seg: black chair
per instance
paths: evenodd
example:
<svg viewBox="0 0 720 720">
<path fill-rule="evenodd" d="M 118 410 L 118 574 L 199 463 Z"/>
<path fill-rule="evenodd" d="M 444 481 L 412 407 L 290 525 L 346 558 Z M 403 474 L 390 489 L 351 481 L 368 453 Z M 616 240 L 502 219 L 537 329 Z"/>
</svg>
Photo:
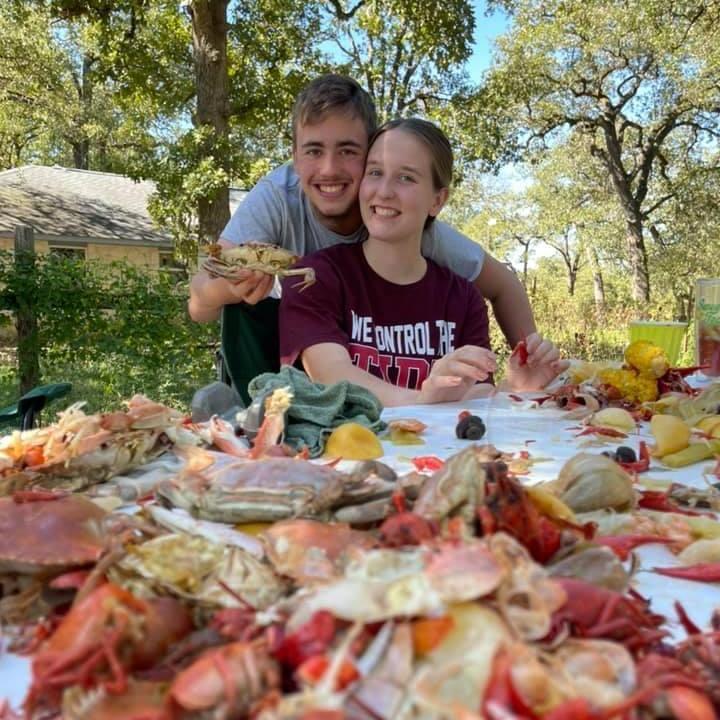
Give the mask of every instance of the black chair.
<svg viewBox="0 0 720 720">
<path fill-rule="evenodd" d="M 35 387 L 24 395 L 14 404 L 0 409 L 0 428 L 14 423 L 22 430 L 28 430 L 34 427 L 39 418 L 39 414 L 49 402 L 67 395 L 73 387 L 70 383 L 55 383 Z"/>
<path fill-rule="evenodd" d="M 280 368 L 278 321 L 279 299 L 267 298 L 253 306 L 243 303 L 224 306 L 221 318 L 221 351 L 222 361 L 219 368 L 218 379 L 233 386 L 241 397 L 246 407 L 250 404 L 251 399 L 248 393 L 248 384 L 256 376 L 266 372 L 278 372 Z"/>
</svg>

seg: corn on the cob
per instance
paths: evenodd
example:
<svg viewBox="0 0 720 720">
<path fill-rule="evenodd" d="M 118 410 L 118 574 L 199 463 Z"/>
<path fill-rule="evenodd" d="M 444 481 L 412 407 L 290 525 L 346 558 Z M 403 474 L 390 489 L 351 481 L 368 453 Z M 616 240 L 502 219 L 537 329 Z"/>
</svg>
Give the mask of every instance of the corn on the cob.
<svg viewBox="0 0 720 720">
<path fill-rule="evenodd" d="M 625 351 L 625 360 L 628 365 L 637 370 L 640 375 L 656 379 L 663 376 L 671 366 L 663 349 L 645 340 L 639 340 L 630 344 Z"/>
<path fill-rule="evenodd" d="M 618 369 L 610 368 L 601 371 L 598 375 L 599 382 L 614 387 L 622 398 L 632 403 L 639 403 L 657 400 L 658 394 L 657 383 L 655 379 L 641 376 L 631 369 Z"/>
</svg>

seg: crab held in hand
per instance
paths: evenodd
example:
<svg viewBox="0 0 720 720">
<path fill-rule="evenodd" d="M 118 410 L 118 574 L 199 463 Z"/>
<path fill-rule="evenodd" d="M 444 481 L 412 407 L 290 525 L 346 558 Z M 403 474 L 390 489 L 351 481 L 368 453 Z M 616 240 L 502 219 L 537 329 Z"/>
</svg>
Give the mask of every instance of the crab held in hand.
<svg viewBox="0 0 720 720">
<path fill-rule="evenodd" d="M 294 264 L 299 260 L 298 256 L 276 245 L 264 243 L 246 243 L 231 248 L 223 247 L 218 244 L 213 244 L 208 247 L 209 257 L 202 263 L 202 268 L 212 276 L 223 277 L 232 281 L 241 279 L 241 271 L 260 271 L 271 275 L 283 277 L 290 276 L 304 276 L 298 284 L 303 290 L 315 283 L 315 272 L 313 268 L 293 268 Z"/>
</svg>

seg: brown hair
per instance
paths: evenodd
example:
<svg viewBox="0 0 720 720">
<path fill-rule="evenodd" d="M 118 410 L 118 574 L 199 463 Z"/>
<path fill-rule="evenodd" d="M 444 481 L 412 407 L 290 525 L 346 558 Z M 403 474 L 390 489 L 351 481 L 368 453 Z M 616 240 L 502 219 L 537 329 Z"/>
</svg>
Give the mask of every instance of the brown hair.
<svg viewBox="0 0 720 720">
<path fill-rule="evenodd" d="M 388 121 L 375 131 L 370 140 L 368 150 L 372 147 L 376 140 L 387 131 L 398 129 L 414 136 L 424 143 L 430 152 L 433 186 L 436 191 L 445 188 L 449 189 L 452 182 L 453 172 L 453 152 L 449 140 L 443 131 L 431 122 L 417 118 L 407 118 Z M 433 215 L 429 216 L 425 224 L 426 229 L 434 219 Z"/>
<path fill-rule="evenodd" d="M 341 109 L 363 120 L 369 138 L 377 128 L 377 117 L 374 104 L 370 96 L 356 81 L 349 77 L 333 74 L 327 74 L 315 79 L 304 88 L 298 96 L 295 102 L 292 115 L 292 132 L 293 146 L 296 141 L 297 127 L 301 124 L 314 123 L 319 121 L 330 111 Z"/>
</svg>

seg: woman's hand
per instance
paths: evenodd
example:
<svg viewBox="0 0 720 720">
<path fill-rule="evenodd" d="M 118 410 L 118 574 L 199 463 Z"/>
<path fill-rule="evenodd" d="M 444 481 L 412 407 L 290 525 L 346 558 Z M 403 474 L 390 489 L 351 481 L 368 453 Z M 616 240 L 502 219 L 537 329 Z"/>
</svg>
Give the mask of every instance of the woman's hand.
<svg viewBox="0 0 720 720">
<path fill-rule="evenodd" d="M 479 346 L 467 345 L 445 355 L 433 364 L 429 375 L 423 383 L 418 398 L 418 403 L 429 403 L 450 402 L 462 399 L 473 385 L 486 379 L 497 367 L 495 356 L 492 352 Z"/>
<path fill-rule="evenodd" d="M 531 333 L 524 342 L 524 347 L 516 348 L 508 360 L 507 381 L 513 391 L 536 390 L 542 389 L 560 373 L 569 366 L 569 361 L 561 360 L 559 351 L 550 340 L 543 338 L 539 333 Z"/>
</svg>

